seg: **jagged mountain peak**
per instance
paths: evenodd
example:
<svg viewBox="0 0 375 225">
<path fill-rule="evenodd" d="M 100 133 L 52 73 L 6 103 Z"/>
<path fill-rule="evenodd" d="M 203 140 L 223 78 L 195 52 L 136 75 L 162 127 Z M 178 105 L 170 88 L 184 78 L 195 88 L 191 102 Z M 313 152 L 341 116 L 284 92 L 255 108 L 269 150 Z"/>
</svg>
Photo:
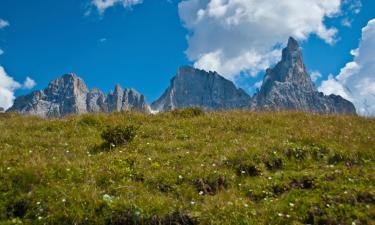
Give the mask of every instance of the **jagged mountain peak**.
<svg viewBox="0 0 375 225">
<path fill-rule="evenodd" d="M 287 49 L 289 49 L 291 51 L 296 51 L 300 50 L 300 47 L 298 41 L 292 37 L 289 37 L 287 45 Z"/>
<path fill-rule="evenodd" d="M 169 87 L 160 98 L 151 105 L 152 109 L 156 111 L 165 111 L 178 108 L 196 107 L 200 107 L 206 110 L 215 110 L 236 109 L 249 107 L 251 98 L 242 89 L 238 89 L 232 82 L 219 75 L 215 72 L 208 72 L 188 66 L 182 66 L 177 70 L 176 75 L 171 81 Z"/>
<path fill-rule="evenodd" d="M 352 103 L 338 96 L 326 96 L 322 93 L 319 93 L 306 69 L 303 59 L 302 51 L 297 41 L 293 37 L 289 38 L 287 46 L 282 51 L 282 57 L 280 62 L 273 68 L 267 69 L 260 91 L 257 93 L 253 99 L 253 108 L 263 110 L 261 109 L 272 110 L 296 110 L 312 112 L 327 113 L 334 113 L 355 114 L 355 108 Z"/>
<path fill-rule="evenodd" d="M 89 90 L 86 85 L 83 79 L 72 73 L 68 73 L 50 82 L 47 88 L 43 90 L 37 91 L 25 96 L 21 96 L 16 99 L 14 105 L 7 111 L 14 112 L 18 112 L 22 114 L 26 114 L 37 115 L 43 117 L 59 117 L 71 114 L 80 114 L 90 112 L 104 112 L 125 111 L 132 110 L 150 113 L 150 108 L 147 103 L 145 97 L 134 90 L 130 89 L 123 90 L 118 83 L 115 87 L 115 93 L 105 94 L 100 90 L 96 88 Z"/>
<path fill-rule="evenodd" d="M 118 93 L 123 92 L 123 89 L 121 85 L 120 84 L 116 84 L 114 90 L 115 93 Z"/>
</svg>

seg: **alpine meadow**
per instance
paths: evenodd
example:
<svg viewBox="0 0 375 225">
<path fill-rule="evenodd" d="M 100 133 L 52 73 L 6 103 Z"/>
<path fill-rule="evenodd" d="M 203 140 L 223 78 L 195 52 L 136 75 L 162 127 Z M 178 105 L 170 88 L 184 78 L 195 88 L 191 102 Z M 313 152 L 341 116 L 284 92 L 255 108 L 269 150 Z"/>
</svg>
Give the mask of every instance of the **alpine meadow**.
<svg viewBox="0 0 375 225">
<path fill-rule="evenodd" d="M 82 0 L 46 1 L 0 0 L 0 225 L 375 225 L 375 1 L 369 0 Z"/>
</svg>

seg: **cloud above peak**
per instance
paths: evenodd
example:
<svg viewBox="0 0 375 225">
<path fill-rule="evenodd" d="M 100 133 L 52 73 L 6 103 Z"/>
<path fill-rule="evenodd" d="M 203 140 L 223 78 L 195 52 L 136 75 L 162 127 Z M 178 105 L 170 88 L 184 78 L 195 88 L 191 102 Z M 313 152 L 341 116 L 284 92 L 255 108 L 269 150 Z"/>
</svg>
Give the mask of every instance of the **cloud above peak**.
<svg viewBox="0 0 375 225">
<path fill-rule="evenodd" d="M 184 25 L 190 32 L 188 39 L 189 46 L 186 52 L 189 59 L 195 62 L 196 67 L 208 70 L 214 70 L 231 79 L 240 73 L 244 72 L 254 76 L 274 63 L 279 60 L 281 46 L 292 36 L 301 41 L 308 39 L 312 34 L 316 35 L 329 44 L 335 44 L 338 30 L 334 27 L 328 27 L 325 23 L 325 19 L 337 16 L 341 13 L 342 0 L 323 1 L 319 0 L 264 0 L 260 1 L 256 0 L 184 0 L 179 5 L 179 14 Z"/>
<path fill-rule="evenodd" d="M 134 5 L 140 4 L 144 1 L 142 0 L 92 0 L 92 5 L 95 6 L 100 14 L 104 13 L 106 9 L 107 9 L 114 6 L 121 5 L 125 8 L 126 8 L 130 7 Z"/>
<path fill-rule="evenodd" d="M 375 116 L 375 57 L 374 59 L 375 51 L 375 19 L 369 21 L 367 25 L 362 30 L 362 37 L 360 41 L 358 49 L 352 50 L 351 53 L 353 56 L 353 61 L 347 63 L 341 70 L 338 76 L 331 75 L 327 80 L 323 81 L 319 89 L 326 94 L 337 94 L 353 102 L 355 105 L 359 114 L 367 116 Z"/>
</svg>

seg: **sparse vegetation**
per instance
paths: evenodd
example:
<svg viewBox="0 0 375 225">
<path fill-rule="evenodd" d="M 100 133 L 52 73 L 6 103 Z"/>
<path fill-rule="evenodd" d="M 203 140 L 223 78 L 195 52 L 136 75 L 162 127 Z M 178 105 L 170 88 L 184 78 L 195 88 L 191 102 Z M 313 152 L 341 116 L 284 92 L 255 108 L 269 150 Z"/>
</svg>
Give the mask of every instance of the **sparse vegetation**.
<svg viewBox="0 0 375 225">
<path fill-rule="evenodd" d="M 205 113 L 195 109 L 188 109 L 153 115 L 122 113 L 73 116 L 62 119 L 46 120 L 34 117 L 24 117 L 13 114 L 0 114 L 0 224 L 222 224 L 375 224 L 375 120 L 351 116 L 318 115 L 289 112 L 270 113 L 236 112 Z M 93 146 L 103 145 L 103 141 L 116 146 L 116 151 L 92 151 Z"/>
</svg>

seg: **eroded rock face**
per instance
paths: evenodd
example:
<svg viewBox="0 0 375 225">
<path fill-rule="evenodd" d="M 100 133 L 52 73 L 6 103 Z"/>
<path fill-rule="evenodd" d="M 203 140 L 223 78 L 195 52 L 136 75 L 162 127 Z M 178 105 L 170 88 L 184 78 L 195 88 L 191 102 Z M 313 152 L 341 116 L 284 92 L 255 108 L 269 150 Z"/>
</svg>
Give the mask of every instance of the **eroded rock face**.
<svg viewBox="0 0 375 225">
<path fill-rule="evenodd" d="M 322 93 L 318 92 L 308 73 L 307 72 L 304 64 L 301 50 L 296 40 L 290 38 L 287 46 L 282 53 L 282 60 L 273 68 L 267 70 L 260 91 L 254 96 L 252 104 L 252 109 L 259 110 L 294 110 L 319 113 L 355 114 L 356 114 L 356 110 L 353 104 L 339 96 L 334 95 L 326 96 Z"/>
<path fill-rule="evenodd" d="M 237 89 L 235 85 L 231 81 L 227 80 L 215 72 L 208 72 L 187 66 L 182 66 L 177 72 L 176 76 L 171 81 L 170 86 L 158 100 L 151 104 L 152 109 L 156 111 L 166 111 L 179 108 L 200 107 L 207 111 L 218 110 L 238 109 L 249 108 L 251 97 L 241 89 Z"/>
<path fill-rule="evenodd" d="M 116 85 L 115 90 L 115 94 L 104 94 L 103 92 L 96 88 L 89 90 L 82 79 L 73 74 L 67 74 L 53 81 L 51 81 L 46 89 L 33 92 L 28 95 L 16 98 L 13 106 L 7 112 L 17 112 L 21 114 L 37 115 L 43 117 L 60 117 L 72 114 L 77 114 L 99 112 L 116 112 L 132 110 L 150 113 L 150 107 L 148 106 L 144 96 L 132 89 L 127 89 L 123 90 L 119 85 Z"/>
</svg>

